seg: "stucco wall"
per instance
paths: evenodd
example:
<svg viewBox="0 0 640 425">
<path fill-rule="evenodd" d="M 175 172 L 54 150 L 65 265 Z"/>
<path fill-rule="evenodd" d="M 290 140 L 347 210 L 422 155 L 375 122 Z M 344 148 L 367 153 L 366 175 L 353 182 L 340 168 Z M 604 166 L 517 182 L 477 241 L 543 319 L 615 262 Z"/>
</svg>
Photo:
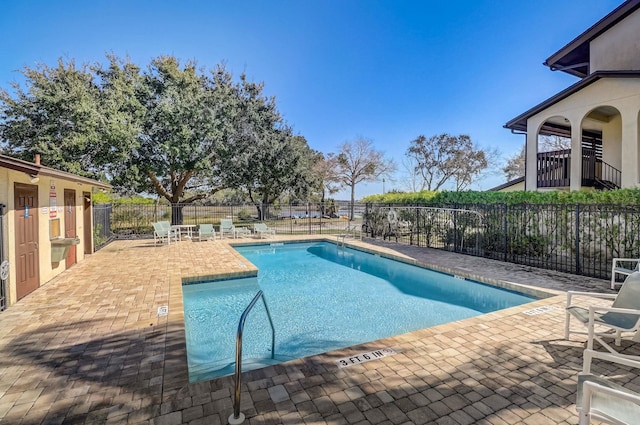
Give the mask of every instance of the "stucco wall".
<svg viewBox="0 0 640 425">
<path fill-rule="evenodd" d="M 2 235 L 2 239 L 0 242 L 4 248 L 4 252 L 5 258 L 0 258 L 0 262 L 6 259 L 8 260 L 9 252 L 10 252 L 8 243 L 9 239 L 8 228 L 9 230 L 7 219 L 9 214 L 8 212 L 8 208 L 3 208 L 4 215 L 2 221 L 2 227 L 0 234 Z M 8 207 L 8 170 L 0 167 L 0 203 Z M 7 281 L 7 293 L 9 289 L 9 285 Z M 8 294 L 7 299 L 8 301 Z"/>
<path fill-rule="evenodd" d="M 64 236 L 65 223 L 64 210 L 64 189 L 71 189 L 75 191 L 76 234 L 80 239 L 80 244 L 76 246 L 76 258 L 78 263 L 85 258 L 83 231 L 83 191 L 92 191 L 89 186 L 59 179 L 54 179 L 40 176 L 37 182 L 32 183 L 28 175 L 22 172 L 0 168 L 0 202 L 7 204 L 5 233 L 7 237 L 5 246 L 7 250 L 10 263 L 10 276 L 7 283 L 8 306 L 17 302 L 16 283 L 15 210 L 15 183 L 22 183 L 38 187 L 38 209 L 32 213 L 38 215 L 38 251 L 39 281 L 40 287 L 65 270 L 65 260 L 52 264 L 51 259 L 50 224 L 52 212 L 50 195 L 52 191 L 56 194 L 56 204 L 55 211 L 56 219 L 59 219 L 62 236 Z M 52 179 L 56 188 L 52 190 Z"/>
<path fill-rule="evenodd" d="M 640 30 L 640 9 L 636 11 L 595 39 L 590 42 L 590 73 L 601 70 L 640 70 Z"/>
<path fill-rule="evenodd" d="M 605 153 L 605 161 L 615 166 L 622 172 L 622 188 L 629 188 L 638 187 L 640 171 L 638 118 L 640 106 L 640 80 L 628 78 L 603 78 L 587 86 L 580 91 L 571 95 L 528 119 L 527 126 L 528 130 L 527 139 L 527 158 L 536 158 L 537 133 L 543 123 L 551 117 L 559 116 L 567 118 L 578 141 L 582 123 L 589 113 L 600 106 L 612 106 L 620 112 L 617 122 L 615 117 L 607 123 L 602 124 L 603 135 L 606 139 L 606 143 L 603 147 L 618 145 L 616 149 Z M 536 160 L 527 162 L 527 189 L 536 191 Z M 575 178 L 572 172 L 572 189 L 580 189 L 579 178 Z M 578 142 L 576 156 L 580 157 L 580 146 Z"/>
<path fill-rule="evenodd" d="M 606 163 L 620 170 L 622 165 L 621 150 L 622 130 L 622 124 L 621 115 L 618 114 L 612 117 L 608 123 L 603 124 L 602 136 L 603 148 L 603 156 L 602 160 Z"/>
</svg>

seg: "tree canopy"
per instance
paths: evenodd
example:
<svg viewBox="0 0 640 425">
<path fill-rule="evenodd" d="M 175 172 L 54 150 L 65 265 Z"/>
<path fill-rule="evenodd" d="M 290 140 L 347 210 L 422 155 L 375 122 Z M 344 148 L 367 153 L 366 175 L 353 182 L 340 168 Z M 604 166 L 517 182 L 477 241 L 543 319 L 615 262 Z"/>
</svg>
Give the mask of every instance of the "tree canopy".
<svg viewBox="0 0 640 425">
<path fill-rule="evenodd" d="M 464 190 L 472 183 L 474 178 L 481 174 L 489 165 L 487 152 L 475 146 L 468 135 L 462 135 L 454 136 L 444 133 L 427 138 L 422 134 L 411 142 L 406 154 L 411 160 L 415 161 L 415 172 L 421 176 L 424 182 L 424 189 L 431 191 L 437 191 L 447 183 L 452 182 L 457 190 Z"/>
<path fill-rule="evenodd" d="M 360 137 L 352 141 L 343 142 L 340 146 L 340 150 L 334 161 L 335 167 L 333 175 L 333 179 L 337 180 L 342 186 L 350 188 L 350 198 L 351 204 L 350 219 L 353 219 L 354 214 L 353 209 L 355 198 L 355 188 L 357 184 L 364 182 L 376 181 L 382 176 L 387 176 L 396 171 L 396 164 L 391 160 L 386 160 L 383 153 L 374 149 L 371 140 Z"/>
<path fill-rule="evenodd" d="M 256 203 L 272 202 L 285 190 L 304 197 L 315 182 L 310 172 L 316 157 L 303 136 L 294 134 L 278 112 L 274 98 L 263 95 L 264 84 L 251 82 L 242 74 L 238 82 L 221 64 L 212 70 L 200 69 L 194 61 L 183 63 L 173 56 L 160 56 L 152 60 L 145 70 L 128 60 L 107 54 L 107 65 L 77 66 L 74 61 L 59 60 L 56 67 L 41 65 L 23 70 L 26 88 L 14 83 L 15 97 L 5 90 L 0 90 L 0 139 L 5 153 L 30 161 L 37 152 L 48 166 L 85 176 L 108 180 L 121 193 L 155 193 L 172 203 L 193 202 L 224 188 L 242 189 Z"/>
<path fill-rule="evenodd" d="M 0 88 L 0 138 L 5 144 L 3 151 L 21 159 L 32 161 L 36 153 L 41 154 L 42 158 L 54 168 L 88 177 L 101 177 L 101 164 L 97 162 L 94 153 L 101 144 L 101 118 L 98 101 L 99 89 L 89 66 L 76 67 L 74 60 L 66 63 L 60 59 L 55 67 L 49 67 L 41 63 L 34 68 L 24 68 L 23 73 L 29 84 L 26 91 L 15 82 L 12 86 L 16 94 L 14 98 L 5 90 Z"/>
<path fill-rule="evenodd" d="M 298 196 L 306 196 L 313 179 L 310 170 L 312 166 L 313 154 L 304 137 L 293 135 L 291 129 L 283 120 L 276 107 L 275 99 L 263 96 L 263 84 L 249 82 L 243 74 L 239 83 L 233 86 L 234 112 L 227 115 L 230 119 L 230 130 L 224 141 L 217 146 L 217 154 L 213 161 L 218 178 L 223 186 L 243 189 L 252 202 L 257 205 L 260 218 L 265 214 L 261 207 L 273 202 L 283 193 L 288 191 Z"/>
</svg>

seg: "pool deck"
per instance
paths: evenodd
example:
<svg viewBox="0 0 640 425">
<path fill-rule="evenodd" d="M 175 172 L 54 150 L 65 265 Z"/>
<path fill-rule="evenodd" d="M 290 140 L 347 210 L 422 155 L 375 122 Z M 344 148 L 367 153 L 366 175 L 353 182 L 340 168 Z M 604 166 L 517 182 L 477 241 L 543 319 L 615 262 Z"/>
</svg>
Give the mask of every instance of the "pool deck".
<svg viewBox="0 0 640 425">
<path fill-rule="evenodd" d="M 352 244 L 399 257 L 404 256 L 437 269 L 471 277 L 482 276 L 495 283 L 519 284 L 556 294 L 530 304 L 244 373 L 241 410 L 246 416 L 245 424 L 576 424 L 575 398 L 577 373 L 581 368 L 586 337 L 575 335 L 569 341 L 563 339 L 565 290 L 607 291 L 608 282 L 429 249 L 395 245 L 378 241 L 347 241 Z M 0 314 L 0 424 L 92 424 L 205 425 L 227 424 L 232 411 L 233 379 L 229 377 L 192 384 L 188 382 L 181 287 L 182 282 L 222 274 L 233 276 L 255 273 L 255 267 L 229 247 L 228 242 L 257 242 L 247 239 L 199 242 L 184 241 L 156 247 L 152 240 L 117 241 L 88 257 Z M 344 368 L 337 367 L 337 359 L 391 347 L 397 354 Z M 607 370 L 626 377 L 638 389 L 638 376 L 608 366 Z M 630 353 L 640 353 L 640 348 L 629 343 L 623 348 Z M 168 315 L 157 314 L 161 306 L 168 306 Z M 596 365 L 595 373 L 606 369 Z M 535 314 L 524 314 L 539 307 Z"/>
</svg>

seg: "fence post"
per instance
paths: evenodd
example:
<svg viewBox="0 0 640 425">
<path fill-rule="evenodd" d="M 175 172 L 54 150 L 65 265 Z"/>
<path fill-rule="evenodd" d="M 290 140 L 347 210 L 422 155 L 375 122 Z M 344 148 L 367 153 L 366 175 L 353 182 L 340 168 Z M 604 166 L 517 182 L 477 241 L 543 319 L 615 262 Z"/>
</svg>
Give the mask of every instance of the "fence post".
<svg viewBox="0 0 640 425">
<path fill-rule="evenodd" d="M 575 259 L 576 265 L 575 270 L 575 274 L 579 275 L 581 270 L 580 267 L 580 239 L 579 235 L 580 227 L 580 209 L 579 204 L 576 204 L 575 209 Z"/>
<path fill-rule="evenodd" d="M 311 210 L 311 206 L 309 202 L 307 202 L 306 209 L 307 220 L 308 226 L 308 234 L 311 235 L 312 233 L 312 228 L 311 215 L 312 217 Z"/>
<path fill-rule="evenodd" d="M 420 246 L 420 209 L 417 203 L 416 206 L 416 217 L 414 221 L 413 222 L 415 223 L 416 237 L 417 241 L 416 242 L 416 246 Z M 411 240 L 413 240 L 413 232 L 411 232 Z"/>
<path fill-rule="evenodd" d="M 504 248 L 504 261 L 507 262 L 508 256 L 508 224 L 507 217 L 508 211 L 508 207 L 506 203 L 503 206 L 503 220 Z"/>
<path fill-rule="evenodd" d="M 361 226 L 361 231 L 362 233 L 363 229 L 368 229 L 365 231 L 365 235 L 369 234 L 368 233 L 369 227 L 368 225 L 369 219 L 370 206 L 371 204 L 367 202 L 366 204 L 365 202 L 365 208 L 362 225 Z"/>
<path fill-rule="evenodd" d="M 454 252 L 458 252 L 457 247 L 457 208 L 457 204 L 454 204 L 453 219 L 454 217 Z"/>
</svg>

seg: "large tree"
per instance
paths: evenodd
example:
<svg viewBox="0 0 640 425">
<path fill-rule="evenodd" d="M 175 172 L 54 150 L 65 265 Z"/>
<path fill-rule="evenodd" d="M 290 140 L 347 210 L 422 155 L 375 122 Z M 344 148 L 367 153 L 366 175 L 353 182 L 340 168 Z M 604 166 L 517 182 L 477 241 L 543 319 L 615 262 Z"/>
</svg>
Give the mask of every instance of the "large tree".
<svg viewBox="0 0 640 425">
<path fill-rule="evenodd" d="M 13 98 L 5 89 L 0 89 L 0 139 L 4 144 L 3 151 L 21 159 L 32 161 L 36 153 L 40 154 L 44 165 L 83 176 L 99 178 L 101 173 L 100 164 L 95 161 L 94 154 L 96 147 L 101 144 L 101 135 L 99 130 L 101 119 L 98 106 L 99 90 L 95 82 L 94 75 L 88 65 L 77 67 L 74 61 L 65 63 L 60 59 L 54 68 L 40 63 L 35 68 L 25 67 L 22 73 L 28 83 L 28 89 L 24 89 L 17 83 L 11 84 L 16 94 Z"/>
<path fill-rule="evenodd" d="M 262 83 L 249 82 L 243 74 L 239 83 L 235 85 L 235 105 L 232 115 L 232 129 L 228 137 L 216 147 L 218 154 L 215 160 L 215 169 L 224 186 L 243 189 L 256 206 L 261 220 L 267 213 L 263 207 L 273 202 L 283 193 L 287 191 L 294 193 L 298 196 L 306 196 L 312 181 L 310 158 L 312 153 L 304 137 L 293 135 L 290 127 L 285 123 L 276 107 L 275 98 L 264 96 Z"/>
<path fill-rule="evenodd" d="M 123 60 L 113 55 L 107 55 L 108 65 L 104 68 L 98 67 L 96 71 L 99 80 L 100 94 L 99 102 L 101 117 L 100 129 L 101 137 L 99 148 L 94 151 L 93 160 L 101 163 L 112 185 L 122 192 L 133 192 L 146 191 L 145 176 L 134 162 L 133 154 L 140 151 L 141 139 L 143 132 L 146 108 L 141 99 L 146 90 L 140 68 L 128 59 Z"/>
<path fill-rule="evenodd" d="M 199 69 L 195 62 L 182 63 L 173 56 L 159 56 L 144 70 L 126 59 L 107 54 L 108 66 L 77 67 L 73 61 L 64 63 L 61 59 L 55 69 L 44 65 L 24 70 L 27 89 L 14 84 L 15 98 L 5 91 L 0 91 L 0 139 L 6 152 L 30 160 L 38 152 L 48 166 L 88 176 L 107 178 L 119 192 L 156 193 L 171 203 L 181 205 L 201 199 L 223 188 L 241 189 L 257 204 L 269 203 L 286 191 L 305 197 L 313 183 L 311 172 L 314 157 L 303 136 L 294 136 L 276 109 L 275 99 L 263 95 L 263 84 L 249 82 L 244 75 L 235 84 L 231 74 L 221 66 L 209 71 Z M 171 221 L 181 222 L 180 208 Z"/>
<path fill-rule="evenodd" d="M 382 176 L 388 176 L 396 170 L 396 164 L 391 160 L 385 159 L 383 152 L 375 150 L 371 140 L 360 137 L 352 141 L 343 142 L 339 147 L 339 151 L 335 161 L 335 177 L 344 187 L 350 187 L 350 213 L 349 217 L 352 221 L 354 214 L 355 190 L 356 185 L 363 182 L 370 182 L 378 180 Z"/>
<path fill-rule="evenodd" d="M 479 176 L 489 165 L 488 155 L 485 151 L 474 145 L 469 135 L 462 135 L 454 136 L 444 133 L 427 138 L 422 134 L 411 142 L 406 154 L 416 165 L 416 172 L 421 175 L 427 190 L 438 190 L 448 183 L 452 183 L 456 190 L 462 190 L 472 183 L 475 177 Z"/>
<path fill-rule="evenodd" d="M 209 74 L 198 69 L 195 62 L 188 62 L 183 65 L 173 56 L 161 56 L 152 60 L 147 70 L 143 72 L 129 62 L 111 56 L 108 69 L 101 71 L 103 111 L 107 125 L 103 132 L 112 150 L 110 156 L 118 159 L 111 162 L 110 169 L 114 186 L 123 191 L 156 193 L 176 206 L 173 211 L 172 223 L 182 222 L 182 205 L 204 198 L 222 186 L 213 185 L 212 166 L 219 145 L 229 134 L 229 116 L 225 111 L 233 101 L 226 86 L 231 85 L 231 76 L 220 66 Z"/>
<path fill-rule="evenodd" d="M 201 186 L 188 186 L 194 177 L 208 173 L 212 167 L 212 161 L 216 153 L 216 148 L 227 135 L 224 130 L 227 117 L 222 112 L 225 103 L 231 101 L 223 96 L 218 96 L 217 85 L 222 78 L 210 78 L 198 71 L 195 63 L 191 62 L 182 67 L 174 57 L 161 57 L 153 60 L 144 78 L 144 93 L 141 100 L 146 110 L 143 127 L 143 132 L 139 137 L 140 148 L 131 156 L 132 164 L 140 170 L 146 178 L 146 182 L 159 194 L 172 203 L 187 203 L 204 198 L 206 195 Z M 203 181 L 193 179 L 199 183 Z"/>
</svg>

